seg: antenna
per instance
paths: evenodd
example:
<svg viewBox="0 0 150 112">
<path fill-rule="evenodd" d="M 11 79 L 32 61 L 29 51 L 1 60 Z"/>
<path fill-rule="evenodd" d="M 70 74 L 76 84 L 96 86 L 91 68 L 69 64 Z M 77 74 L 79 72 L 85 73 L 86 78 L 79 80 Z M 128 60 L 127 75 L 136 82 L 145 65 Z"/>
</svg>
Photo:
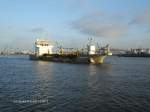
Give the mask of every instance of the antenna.
<svg viewBox="0 0 150 112">
<path fill-rule="evenodd" d="M 100 48 L 98 41 L 97 43 L 97 47 Z"/>
</svg>

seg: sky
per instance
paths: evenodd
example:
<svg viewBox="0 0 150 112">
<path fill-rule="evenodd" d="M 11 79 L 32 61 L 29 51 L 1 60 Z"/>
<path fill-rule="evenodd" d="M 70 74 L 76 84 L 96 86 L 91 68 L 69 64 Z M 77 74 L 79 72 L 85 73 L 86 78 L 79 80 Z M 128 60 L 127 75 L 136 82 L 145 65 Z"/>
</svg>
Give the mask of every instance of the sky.
<svg viewBox="0 0 150 112">
<path fill-rule="evenodd" d="M 46 39 L 51 40 L 54 42 L 59 41 L 63 46 L 72 47 L 84 47 L 89 38 L 93 38 L 94 40 L 102 45 L 109 44 L 114 48 L 123 48 L 127 49 L 132 47 L 133 48 L 143 47 L 144 48 L 150 48 L 150 0 L 0 0 L 0 50 L 8 49 L 17 50 L 33 49 L 34 42 L 37 38 L 42 39 Z"/>
</svg>

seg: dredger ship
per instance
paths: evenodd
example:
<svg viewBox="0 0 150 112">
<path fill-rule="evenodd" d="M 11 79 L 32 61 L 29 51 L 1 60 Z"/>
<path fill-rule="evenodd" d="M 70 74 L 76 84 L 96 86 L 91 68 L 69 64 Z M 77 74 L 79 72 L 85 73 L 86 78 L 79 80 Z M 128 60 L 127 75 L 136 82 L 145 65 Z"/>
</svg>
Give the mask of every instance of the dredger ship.
<svg viewBox="0 0 150 112">
<path fill-rule="evenodd" d="M 67 48 L 63 48 L 61 45 L 59 48 L 58 46 L 56 51 L 53 50 L 54 47 L 51 42 L 50 42 L 46 40 L 37 39 L 35 43 L 35 50 L 33 54 L 29 55 L 30 59 L 33 60 L 40 60 L 56 62 L 69 63 L 84 63 L 91 64 L 89 63 L 96 64 L 100 64 L 104 62 L 105 57 L 113 54 L 110 52 L 110 48 L 109 45 L 107 45 L 103 47 L 97 47 L 90 41 L 87 45 L 85 49 L 81 49 Z"/>
</svg>

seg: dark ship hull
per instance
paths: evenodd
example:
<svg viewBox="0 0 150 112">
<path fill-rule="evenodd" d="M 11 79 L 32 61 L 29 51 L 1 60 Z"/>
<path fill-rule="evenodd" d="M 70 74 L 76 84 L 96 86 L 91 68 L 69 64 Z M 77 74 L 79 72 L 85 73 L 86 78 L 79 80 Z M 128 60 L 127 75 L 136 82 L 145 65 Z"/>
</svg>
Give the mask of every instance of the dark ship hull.
<svg viewBox="0 0 150 112">
<path fill-rule="evenodd" d="M 84 63 L 88 64 L 92 63 L 95 64 L 99 64 L 103 63 L 104 59 L 106 56 L 104 55 L 95 54 L 91 55 L 79 55 L 81 56 L 70 54 L 52 54 L 50 55 L 37 56 L 35 55 L 29 55 L 30 60 L 39 60 L 48 61 L 55 62 L 70 63 Z"/>
<path fill-rule="evenodd" d="M 150 54 L 119 54 L 121 55 L 117 55 L 120 57 L 150 57 Z"/>
</svg>

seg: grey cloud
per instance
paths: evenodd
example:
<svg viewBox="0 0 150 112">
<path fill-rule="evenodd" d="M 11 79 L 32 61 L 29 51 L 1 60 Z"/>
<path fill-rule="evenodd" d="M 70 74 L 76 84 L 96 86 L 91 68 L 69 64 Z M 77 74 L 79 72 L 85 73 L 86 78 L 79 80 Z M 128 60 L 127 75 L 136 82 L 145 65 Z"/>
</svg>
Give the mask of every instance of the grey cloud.
<svg viewBox="0 0 150 112">
<path fill-rule="evenodd" d="M 150 33 L 150 29 L 149 27 L 146 31 L 146 33 Z"/>
<path fill-rule="evenodd" d="M 131 22 L 129 23 L 132 24 L 141 24 L 150 23 L 150 10 L 146 10 L 142 12 L 135 16 Z"/>
<path fill-rule="evenodd" d="M 45 29 L 41 27 L 36 27 L 38 28 L 34 28 L 30 30 L 30 32 L 37 33 L 41 33 L 45 32 Z"/>
<path fill-rule="evenodd" d="M 51 33 L 45 28 L 41 27 L 35 27 L 31 29 L 30 28 L 29 32 L 34 34 L 36 36 L 40 38 L 46 38 L 51 37 Z"/>
<path fill-rule="evenodd" d="M 126 34 L 127 30 L 127 25 L 125 25 L 125 24 L 118 21 L 116 21 L 113 19 L 109 18 L 97 13 L 96 16 L 94 13 L 94 15 L 92 14 L 88 16 L 84 16 L 84 17 L 78 20 L 72 22 L 71 24 L 73 28 L 81 32 L 81 33 L 90 35 L 98 37 L 119 37 L 125 34 Z"/>
</svg>

